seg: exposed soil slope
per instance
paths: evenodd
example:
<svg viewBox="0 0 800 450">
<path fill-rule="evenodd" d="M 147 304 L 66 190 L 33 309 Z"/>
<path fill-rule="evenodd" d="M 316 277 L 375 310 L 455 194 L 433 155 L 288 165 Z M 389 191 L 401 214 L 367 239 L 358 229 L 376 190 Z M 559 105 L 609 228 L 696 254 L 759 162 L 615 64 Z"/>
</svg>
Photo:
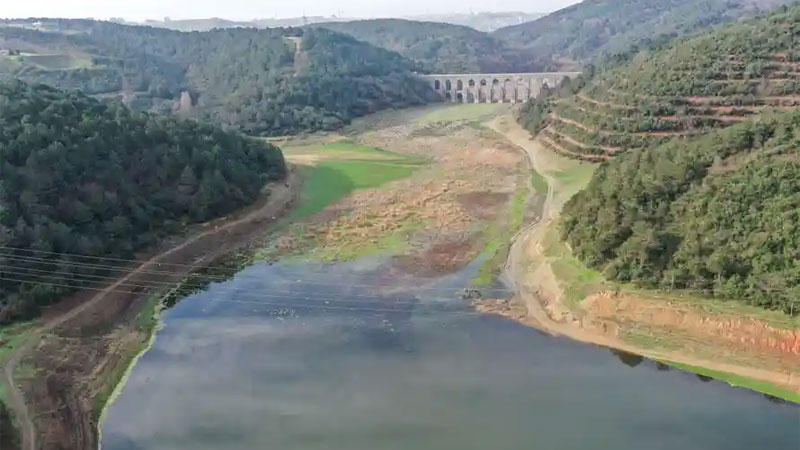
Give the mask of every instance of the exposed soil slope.
<svg viewBox="0 0 800 450">
<path fill-rule="evenodd" d="M 797 323 L 778 313 L 766 313 L 755 308 L 749 308 L 700 299 L 690 299 L 647 292 L 622 291 L 585 270 L 571 255 L 568 247 L 560 243 L 555 229 L 561 208 L 570 197 L 588 181 L 588 176 L 574 184 L 566 174 L 576 173 L 576 163 L 557 156 L 536 140 L 531 140 L 527 132 L 516 124 L 510 116 L 493 121 L 492 127 L 528 152 L 533 166 L 546 178 L 550 187 L 541 221 L 523 231 L 516 240 L 509 256 L 507 272 L 519 291 L 518 299 L 528 311 L 524 314 L 505 304 L 486 303 L 481 309 L 507 316 L 549 332 L 658 359 L 711 369 L 753 379 L 767 381 L 788 393 L 800 391 L 800 359 Z M 575 269 L 585 271 L 576 276 Z"/>
</svg>

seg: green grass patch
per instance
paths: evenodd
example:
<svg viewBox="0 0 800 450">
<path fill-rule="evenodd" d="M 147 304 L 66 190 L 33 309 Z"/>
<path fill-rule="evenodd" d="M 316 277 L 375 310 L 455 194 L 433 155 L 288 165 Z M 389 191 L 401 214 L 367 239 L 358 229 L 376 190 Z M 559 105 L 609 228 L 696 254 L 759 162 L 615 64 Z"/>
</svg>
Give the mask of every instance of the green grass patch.
<svg viewBox="0 0 800 450">
<path fill-rule="evenodd" d="M 306 169 L 306 181 L 303 188 L 301 204 L 292 213 L 290 220 L 296 220 L 313 215 L 357 189 L 375 188 L 392 181 L 408 177 L 420 166 L 426 162 L 420 158 L 397 154 L 380 149 L 346 142 L 319 146 L 290 148 L 286 150 L 289 155 L 299 152 L 306 154 L 318 154 L 324 156 L 339 155 L 339 158 L 325 159 Z M 374 159 L 361 159 L 360 156 L 370 156 Z"/>
<path fill-rule="evenodd" d="M 23 344 L 35 327 L 35 322 L 25 322 L 4 327 L 0 327 L 0 362 L 4 361 L 8 354 L 16 348 Z"/>
<path fill-rule="evenodd" d="M 660 362 L 681 370 L 701 375 L 726 382 L 732 386 L 744 388 L 770 395 L 779 398 L 796 403 L 800 403 L 800 393 L 782 388 L 772 383 L 726 372 L 665 360 Z"/>
<path fill-rule="evenodd" d="M 485 260 L 472 283 L 477 286 L 487 286 L 491 284 L 507 260 L 510 249 L 512 236 L 521 229 L 525 214 L 526 206 L 530 197 L 529 185 L 524 185 L 515 194 L 510 204 L 508 216 L 492 223 L 483 234 L 488 237 L 488 241 L 481 255 Z"/>
<path fill-rule="evenodd" d="M 141 341 L 136 342 L 126 348 L 118 361 L 117 365 L 112 368 L 108 374 L 104 376 L 103 384 L 97 395 L 93 399 L 93 410 L 96 417 L 100 417 L 105 407 L 129 372 L 138 356 L 147 350 L 154 337 L 160 318 L 160 314 L 163 309 L 165 299 L 169 297 L 172 291 L 165 293 L 151 295 L 137 316 L 135 324 L 137 331 L 141 332 L 143 337 Z"/>
<path fill-rule="evenodd" d="M 292 213 L 290 220 L 297 220 L 314 214 L 321 211 L 329 205 L 339 200 L 356 189 L 371 188 L 378 187 L 389 182 L 410 176 L 415 169 L 409 166 L 372 162 L 323 162 L 307 170 L 307 180 L 304 185 L 301 204 Z"/>
<path fill-rule="evenodd" d="M 158 324 L 160 313 L 163 308 L 163 304 L 162 299 L 165 297 L 162 295 L 151 295 L 146 302 L 136 319 L 136 329 L 143 332 L 152 333 Z"/>
<path fill-rule="evenodd" d="M 419 223 L 404 223 L 400 228 L 389 234 L 385 235 L 373 240 L 347 244 L 337 247 L 315 247 L 307 254 L 302 256 L 306 258 L 321 261 L 349 261 L 368 256 L 380 254 L 400 254 L 408 248 L 409 244 L 408 235 L 424 224 Z"/>
<path fill-rule="evenodd" d="M 579 305 L 586 297 L 607 287 L 604 277 L 598 272 L 585 266 L 580 260 L 573 256 L 568 246 L 561 240 L 556 227 L 551 227 L 546 233 L 542 241 L 542 245 L 544 249 L 544 254 L 550 262 L 553 272 L 564 292 L 564 297 L 568 305 L 575 307 Z"/>
<path fill-rule="evenodd" d="M 584 188 L 588 183 L 595 171 L 597 166 L 592 164 L 573 162 L 567 170 L 555 171 L 552 175 L 559 184 L 560 191 L 567 193 L 574 193 Z"/>
</svg>

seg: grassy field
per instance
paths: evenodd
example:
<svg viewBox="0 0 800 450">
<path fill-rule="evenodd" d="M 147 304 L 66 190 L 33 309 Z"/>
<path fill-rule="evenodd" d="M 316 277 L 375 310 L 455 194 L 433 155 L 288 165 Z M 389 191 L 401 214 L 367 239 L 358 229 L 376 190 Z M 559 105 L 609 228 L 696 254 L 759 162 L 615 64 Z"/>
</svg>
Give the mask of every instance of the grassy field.
<svg viewBox="0 0 800 450">
<path fill-rule="evenodd" d="M 308 163 L 304 168 L 306 181 L 301 196 L 301 203 L 293 212 L 290 218 L 292 221 L 304 218 L 321 211 L 327 206 L 337 201 L 353 191 L 358 189 L 375 188 L 389 182 L 410 176 L 414 170 L 425 163 L 421 159 L 347 142 L 312 146 L 291 147 L 283 148 L 288 160 L 300 164 Z"/>
<path fill-rule="evenodd" d="M 531 196 L 531 186 L 521 182 L 521 187 L 512 199 L 507 215 L 490 224 L 484 232 L 488 241 L 481 255 L 486 258 L 472 284 L 478 286 L 486 286 L 491 285 L 506 261 L 511 243 L 509 239 L 522 228 L 526 207 Z"/>
</svg>

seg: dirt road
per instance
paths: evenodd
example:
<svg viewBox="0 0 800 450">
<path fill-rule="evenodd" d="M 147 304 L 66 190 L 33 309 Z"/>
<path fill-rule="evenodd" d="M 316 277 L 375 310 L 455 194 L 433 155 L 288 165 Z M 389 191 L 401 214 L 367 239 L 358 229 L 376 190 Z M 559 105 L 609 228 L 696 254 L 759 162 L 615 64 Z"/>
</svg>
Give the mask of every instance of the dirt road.
<svg viewBox="0 0 800 450">
<path fill-rule="evenodd" d="M 548 182 L 548 191 L 541 220 L 523 230 L 515 239 L 510 252 L 506 268 L 506 276 L 512 280 L 518 292 L 518 302 L 522 302 L 527 310 L 527 316 L 522 319 L 510 317 L 555 335 L 563 335 L 579 341 L 617 349 L 659 360 L 666 360 L 771 382 L 781 387 L 800 392 L 800 377 L 784 367 L 775 366 L 766 368 L 753 365 L 735 364 L 700 357 L 690 352 L 641 347 L 624 341 L 614 333 L 609 333 L 590 318 L 573 315 L 569 307 L 560 304 L 563 289 L 543 253 L 541 242 L 548 229 L 554 225 L 564 204 L 575 192 L 563 192 L 559 183 L 551 174 L 560 169 L 551 164 L 552 156 L 548 150 L 530 138 L 530 134 L 508 116 L 496 119 L 489 124 L 492 129 L 506 137 L 508 141 L 525 150 L 533 167 Z M 708 340 L 714 331 L 698 329 L 698 338 Z M 699 322 L 710 323 L 706 328 L 712 328 L 713 318 L 702 317 Z M 670 302 L 662 302 L 665 308 L 670 308 Z M 794 358 L 785 354 L 784 359 Z"/>
<path fill-rule="evenodd" d="M 249 237 L 254 231 L 262 230 L 276 217 L 281 215 L 295 199 L 298 181 L 292 171 L 287 179 L 269 186 L 269 197 L 263 204 L 239 217 L 209 223 L 207 230 L 197 233 L 179 244 L 154 256 L 73 309 L 50 319 L 31 334 L 25 342 L 11 354 L 3 368 L 3 381 L 8 387 L 8 405 L 17 422 L 21 437 L 21 449 L 26 450 L 36 450 L 42 447 L 37 444 L 37 428 L 32 419 L 26 397 L 15 378 L 14 374 L 24 357 L 40 343 L 42 337 L 70 321 L 95 308 L 123 285 L 146 271 L 157 269 L 160 263 L 170 260 L 169 264 L 185 264 L 183 269 L 175 271 L 173 278 L 178 280 L 201 264 L 218 256 L 221 251 L 245 243 L 240 239 Z M 86 438 L 78 440 L 84 444 L 95 440 Z M 67 438 L 65 442 L 77 442 Z M 86 422 L 85 418 L 75 422 Z M 239 241 L 229 239 L 239 237 Z"/>
</svg>

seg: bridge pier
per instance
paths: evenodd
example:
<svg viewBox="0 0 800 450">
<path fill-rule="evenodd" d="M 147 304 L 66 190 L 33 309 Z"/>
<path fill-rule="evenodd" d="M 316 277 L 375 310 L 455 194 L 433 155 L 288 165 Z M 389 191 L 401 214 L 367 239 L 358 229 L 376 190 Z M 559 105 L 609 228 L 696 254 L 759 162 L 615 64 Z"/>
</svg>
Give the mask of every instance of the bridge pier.
<svg viewBox="0 0 800 450">
<path fill-rule="evenodd" d="M 432 88 L 446 100 L 452 103 L 513 103 L 524 103 L 540 94 L 544 86 L 555 88 L 566 78 L 575 78 L 581 72 L 559 72 L 555 73 L 515 73 L 493 74 L 448 74 L 420 75 L 421 78 L 429 82 Z"/>
</svg>

